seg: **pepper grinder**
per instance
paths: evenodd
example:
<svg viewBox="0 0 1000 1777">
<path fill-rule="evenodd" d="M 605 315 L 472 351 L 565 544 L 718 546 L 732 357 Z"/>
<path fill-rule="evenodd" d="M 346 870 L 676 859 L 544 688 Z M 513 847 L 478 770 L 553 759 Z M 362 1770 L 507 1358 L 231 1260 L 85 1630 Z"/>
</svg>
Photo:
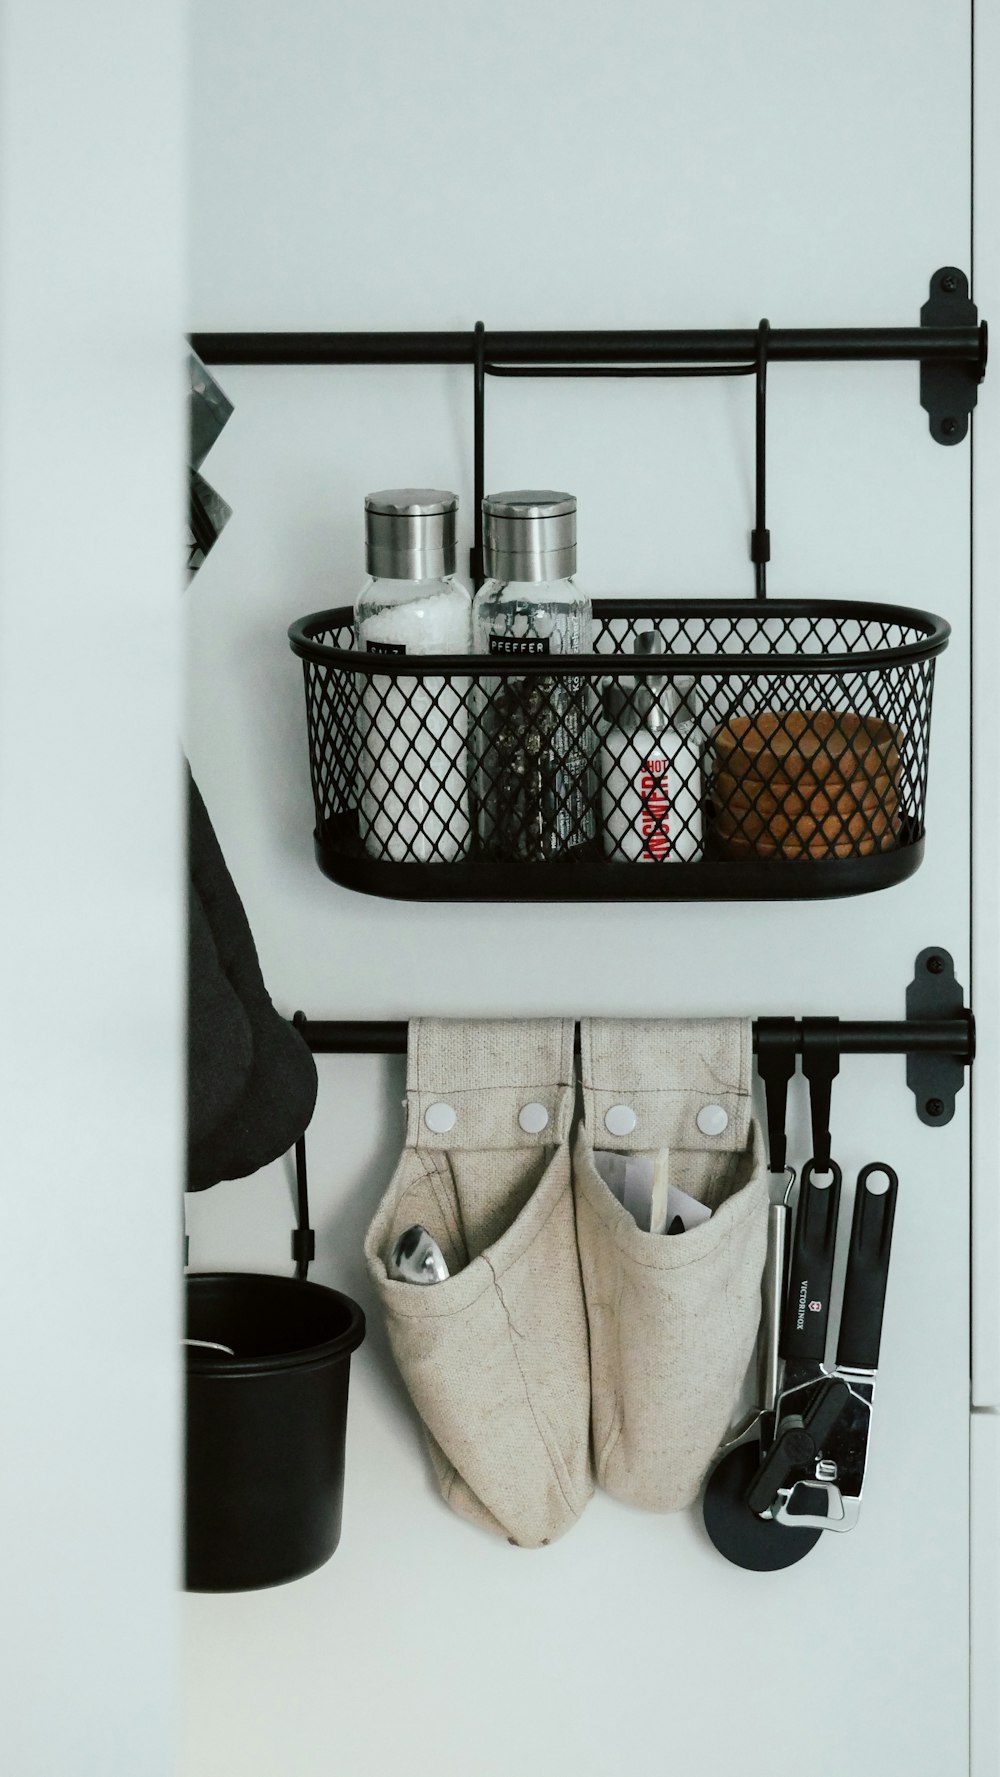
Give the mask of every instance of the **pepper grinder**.
<svg viewBox="0 0 1000 1777">
<path fill-rule="evenodd" d="M 582 855 L 595 843 L 595 788 L 591 766 L 593 746 L 585 682 L 565 672 L 545 672 L 480 680 L 475 701 L 479 838 L 484 855 L 495 860 L 544 861 Z M 473 606 L 474 649 L 494 659 L 541 659 L 590 651 L 592 643 L 592 610 L 589 597 L 576 586 L 576 498 L 554 490 L 514 490 L 488 496 L 483 500 L 485 581 Z"/>
</svg>

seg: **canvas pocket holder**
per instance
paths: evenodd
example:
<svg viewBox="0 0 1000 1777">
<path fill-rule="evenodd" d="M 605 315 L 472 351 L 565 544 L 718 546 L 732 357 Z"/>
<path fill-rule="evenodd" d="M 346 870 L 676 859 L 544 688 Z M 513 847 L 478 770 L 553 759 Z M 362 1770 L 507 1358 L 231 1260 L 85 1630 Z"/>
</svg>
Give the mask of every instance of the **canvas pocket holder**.
<svg viewBox="0 0 1000 1777">
<path fill-rule="evenodd" d="M 574 1151 L 577 1233 L 590 1334 L 593 1450 L 598 1484 L 620 1499 L 653 1511 L 680 1510 L 692 1503 L 737 1407 L 759 1327 L 769 1191 L 760 1131 L 750 1112 L 751 1026 L 742 1020 L 590 1021 L 581 1026 L 585 1117 Z M 711 1218 L 681 1234 L 645 1233 L 597 1173 L 594 1149 L 639 1154 L 669 1149 L 670 1182 L 712 1209 Z"/>
<path fill-rule="evenodd" d="M 366 1260 L 385 1315 L 393 1354 L 421 1419 L 441 1493 L 455 1511 L 522 1546 L 542 1546 L 563 1534 L 577 1519 L 592 1491 L 589 1451 L 590 1386 L 587 1331 L 577 1246 L 568 1135 L 573 1103 L 573 1023 L 565 1020 L 492 1022 L 426 1020 L 410 1023 L 408 1048 L 407 1145 L 366 1237 Z M 391 1280 L 385 1268 L 398 1235 L 416 1223 L 426 1228 L 441 1248 L 450 1276 L 427 1286 Z"/>
</svg>

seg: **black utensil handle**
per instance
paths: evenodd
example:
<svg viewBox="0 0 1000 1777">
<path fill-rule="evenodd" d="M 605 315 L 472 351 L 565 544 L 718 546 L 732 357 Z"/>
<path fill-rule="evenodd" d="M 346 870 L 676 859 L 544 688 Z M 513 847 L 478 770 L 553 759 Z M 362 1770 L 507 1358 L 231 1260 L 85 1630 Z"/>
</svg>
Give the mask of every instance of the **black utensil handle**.
<svg viewBox="0 0 1000 1777">
<path fill-rule="evenodd" d="M 896 1172 L 885 1163 L 872 1163 L 861 1170 L 857 1183 L 837 1355 L 838 1366 L 873 1370 L 877 1367 L 898 1183 Z M 888 1178 L 888 1189 L 877 1194 L 869 1188 L 869 1180 L 876 1174 Z"/>
<path fill-rule="evenodd" d="M 818 1186 L 814 1178 L 814 1162 L 809 1161 L 803 1169 L 787 1281 L 782 1347 L 782 1359 L 820 1361 L 824 1359 L 830 1308 L 830 1298 L 842 1180 L 841 1168 L 832 1160 L 829 1166 L 830 1183 Z"/>
<path fill-rule="evenodd" d="M 801 1420 L 795 1419 L 783 1429 L 762 1462 L 748 1488 L 746 1502 L 751 1512 L 762 1513 L 770 1507 L 780 1487 L 784 1485 L 799 1471 L 809 1471 L 842 1413 L 850 1397 L 849 1389 L 842 1380 L 831 1380 L 814 1392 L 809 1409 Z"/>
</svg>

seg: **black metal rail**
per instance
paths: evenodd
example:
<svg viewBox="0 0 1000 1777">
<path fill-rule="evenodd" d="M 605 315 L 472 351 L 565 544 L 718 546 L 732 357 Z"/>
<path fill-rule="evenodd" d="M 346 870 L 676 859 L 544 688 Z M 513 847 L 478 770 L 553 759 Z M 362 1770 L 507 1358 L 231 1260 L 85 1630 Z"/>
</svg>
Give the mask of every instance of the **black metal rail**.
<svg viewBox="0 0 1000 1777">
<path fill-rule="evenodd" d="M 831 1039 L 840 1054 L 869 1054 L 876 1055 L 933 1053 L 951 1056 L 970 1064 L 974 1056 L 974 1027 L 968 1014 L 960 1017 L 931 1020 L 861 1021 L 830 1019 Z M 312 1051 L 318 1054 L 406 1054 L 408 1025 L 405 1021 L 315 1020 L 298 1011 L 293 1021 Z M 802 1053 L 803 1020 L 795 1020 L 795 1049 Z M 758 1026 L 754 1020 L 753 1043 L 756 1054 Z"/>
<path fill-rule="evenodd" d="M 474 364 L 481 351 L 485 370 L 507 367 L 614 365 L 755 365 L 759 329 L 562 331 L 482 330 L 480 347 L 476 330 L 419 332 L 196 332 L 190 342 L 204 362 L 217 365 Z M 770 328 L 767 349 L 768 361 L 920 361 L 974 367 L 981 376 L 985 369 L 986 325 L 843 328 Z"/>
<path fill-rule="evenodd" d="M 821 1172 L 829 1169 L 831 1148 L 830 1118 L 831 1090 L 844 1054 L 907 1055 L 907 1081 L 914 1093 L 919 1120 L 934 1127 L 952 1120 L 956 1093 L 975 1054 L 975 1023 L 970 1010 L 956 1010 L 962 1004 L 961 989 L 956 986 L 950 957 L 931 948 L 918 958 L 917 974 L 932 977 L 918 1005 L 908 993 L 909 1017 L 903 1020 L 841 1020 L 835 1017 L 767 1018 L 753 1021 L 753 1049 L 765 1091 L 770 1170 L 781 1171 L 785 1168 L 787 1087 L 799 1063 L 809 1086 L 813 1163 Z M 314 1054 L 407 1054 L 408 1025 L 403 1021 L 310 1020 L 300 1011 L 294 1015 L 294 1024 Z M 309 1234 L 301 1232 L 307 1220 L 304 1141 L 297 1156 L 300 1226 L 296 1256 L 303 1257 Z M 957 1015 L 937 1017 L 925 1015 L 933 1001 L 955 1007 Z"/>
<path fill-rule="evenodd" d="M 972 301 L 967 276 L 955 266 L 936 270 L 918 327 L 802 329 L 774 328 L 763 318 L 756 329 L 577 330 L 487 330 L 482 320 L 469 330 L 432 332 L 197 332 L 190 341 L 203 362 L 218 365 L 471 365 L 474 370 L 473 453 L 474 536 L 469 569 L 476 590 L 483 582 L 482 502 L 485 491 L 485 380 L 488 375 L 514 377 L 687 377 L 756 375 L 755 523 L 749 540 L 756 601 L 766 600 L 770 538 L 766 515 L 766 380 L 768 363 L 787 361 L 914 361 L 920 364 L 920 401 L 928 413 L 932 438 L 943 444 L 958 444 L 966 435 L 987 361 L 988 331 Z"/>
</svg>

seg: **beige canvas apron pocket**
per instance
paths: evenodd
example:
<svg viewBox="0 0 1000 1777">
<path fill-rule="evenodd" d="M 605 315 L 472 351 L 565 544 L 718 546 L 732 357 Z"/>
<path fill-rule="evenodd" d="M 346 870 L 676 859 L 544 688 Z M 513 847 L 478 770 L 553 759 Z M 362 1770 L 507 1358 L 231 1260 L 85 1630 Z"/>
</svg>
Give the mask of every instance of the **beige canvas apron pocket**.
<svg viewBox="0 0 1000 1777">
<path fill-rule="evenodd" d="M 523 1546 L 542 1546 L 564 1533 L 577 1519 L 592 1491 L 589 1451 L 590 1388 L 587 1331 L 577 1248 L 568 1134 L 573 1105 L 573 1024 L 568 1020 L 518 1022 L 414 1021 L 408 1033 L 407 1146 L 366 1237 L 366 1260 L 386 1318 L 393 1354 L 422 1421 L 441 1493 L 457 1512 Z M 450 1273 L 445 1281 L 425 1286 L 391 1280 L 385 1266 L 398 1235 L 414 1224 L 423 1225 L 440 1245 Z"/>
<path fill-rule="evenodd" d="M 760 1131 L 750 1112 L 751 1029 L 748 1020 L 593 1021 L 581 1027 L 585 1114 L 574 1155 L 577 1232 L 590 1334 L 593 1448 L 598 1484 L 620 1499 L 649 1510 L 672 1511 L 691 1505 L 738 1404 L 759 1324 L 769 1194 Z M 642 1231 L 594 1167 L 594 1148 L 630 1153 L 670 1152 L 670 1181 L 712 1209 L 711 1218 L 686 1232 L 672 1235 Z"/>
</svg>

